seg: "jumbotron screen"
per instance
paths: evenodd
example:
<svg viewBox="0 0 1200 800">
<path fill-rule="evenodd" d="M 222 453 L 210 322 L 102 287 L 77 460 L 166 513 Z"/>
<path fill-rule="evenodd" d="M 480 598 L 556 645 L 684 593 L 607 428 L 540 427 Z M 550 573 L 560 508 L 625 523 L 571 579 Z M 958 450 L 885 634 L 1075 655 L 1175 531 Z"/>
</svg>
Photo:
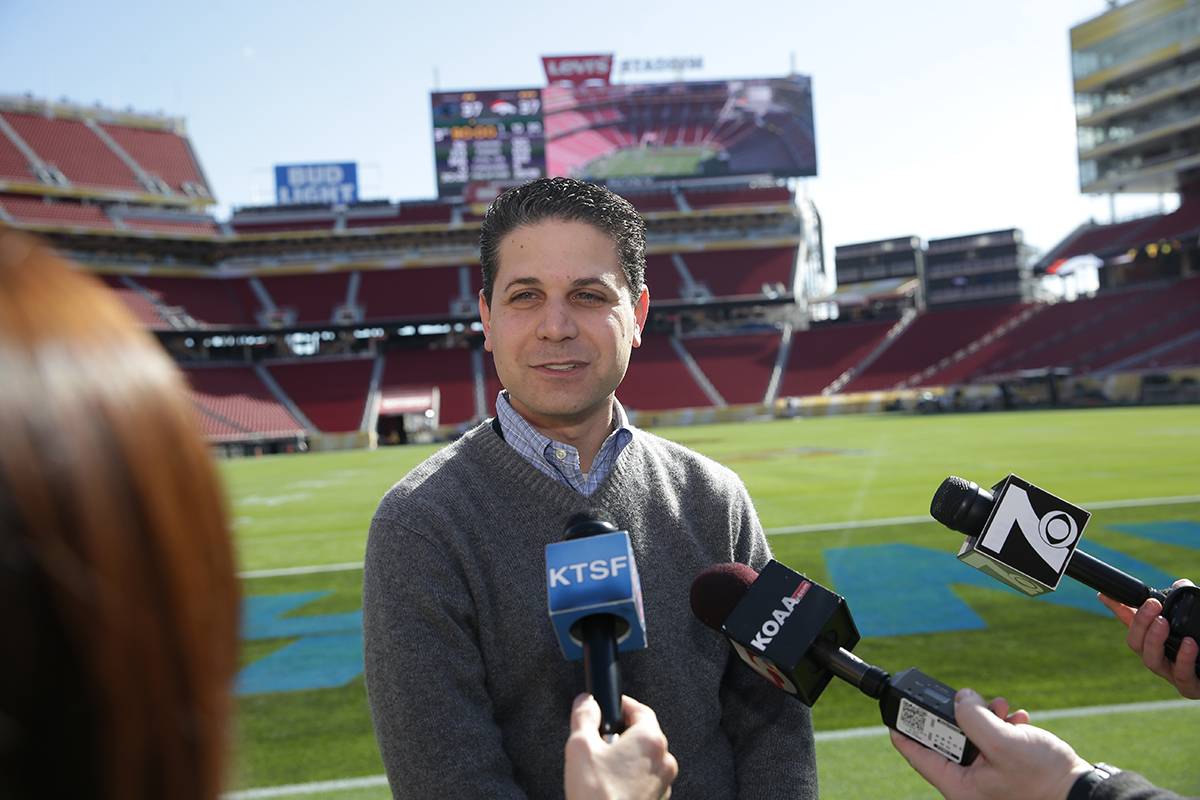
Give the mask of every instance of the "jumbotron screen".
<svg viewBox="0 0 1200 800">
<path fill-rule="evenodd" d="M 432 93 L 435 163 L 439 197 L 460 195 L 471 184 L 514 184 L 545 176 L 546 168 L 541 89 L 516 89 L 511 90 Z"/>
<path fill-rule="evenodd" d="M 664 179 L 769 173 L 777 177 L 814 176 L 817 171 L 811 79 L 803 74 L 788 77 L 656 84 L 552 85 L 543 90 L 547 172 L 551 176 L 568 176 L 601 183 L 621 179 Z"/>
</svg>

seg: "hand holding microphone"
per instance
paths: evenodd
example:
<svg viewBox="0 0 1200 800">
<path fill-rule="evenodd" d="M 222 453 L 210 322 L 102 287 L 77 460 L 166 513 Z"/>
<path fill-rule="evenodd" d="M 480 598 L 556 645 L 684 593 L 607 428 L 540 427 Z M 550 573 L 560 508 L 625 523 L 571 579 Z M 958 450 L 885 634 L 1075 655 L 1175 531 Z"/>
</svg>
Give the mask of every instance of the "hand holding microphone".
<svg viewBox="0 0 1200 800">
<path fill-rule="evenodd" d="M 1182 636 L 1173 661 L 1165 647 L 1170 635 L 1170 625 L 1162 615 L 1162 603 L 1156 598 L 1149 598 L 1136 610 L 1101 593 L 1098 597 L 1128 629 L 1127 644 L 1140 657 L 1147 668 L 1175 687 L 1182 697 L 1200 700 L 1200 662 L 1196 659 L 1200 652 L 1195 637 Z M 1173 585 L 1173 589 L 1193 585 L 1191 581 L 1182 578 Z"/>
<path fill-rule="evenodd" d="M 623 716 L 628 726 L 614 743 L 606 743 L 599 734 L 600 708 L 591 696 L 582 693 L 575 700 L 571 718 L 571 733 L 565 748 L 565 792 L 567 800 L 664 800 L 671 796 L 671 785 L 678 773 L 678 763 L 668 749 L 667 739 L 658 725 L 656 716 L 650 708 L 628 697 L 623 697 Z"/>
<path fill-rule="evenodd" d="M 956 694 L 954 712 L 959 725 L 978 747 L 982 756 L 967 768 L 953 763 L 893 731 L 891 735 L 892 743 L 913 768 L 949 800 L 1065 800 L 1077 779 L 1093 769 L 1067 743 L 1046 731 L 1028 724 L 1029 716 L 1023 709 L 1010 714 L 1009 703 L 1000 697 L 985 707 L 982 697 L 972 689 L 964 688 Z"/>
<path fill-rule="evenodd" d="M 550 615 L 565 657 L 569 660 L 583 658 L 587 691 L 600 707 L 600 733 L 611 743 L 625 728 L 617 652 L 646 647 L 644 610 L 629 534 L 619 530 L 606 514 L 595 510 L 574 514 L 567 524 L 563 541 L 546 546 L 548 601 Z"/>
</svg>

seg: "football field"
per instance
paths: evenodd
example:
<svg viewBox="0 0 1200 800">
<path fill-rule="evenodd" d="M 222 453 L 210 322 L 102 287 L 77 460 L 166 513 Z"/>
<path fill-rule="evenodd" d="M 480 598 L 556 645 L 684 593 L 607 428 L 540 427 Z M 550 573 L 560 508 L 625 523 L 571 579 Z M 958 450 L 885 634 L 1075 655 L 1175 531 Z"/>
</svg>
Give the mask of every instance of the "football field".
<svg viewBox="0 0 1200 800">
<path fill-rule="evenodd" d="M 588 164 L 585 170 L 590 179 L 604 179 L 661 175 L 672 176 L 700 174 L 700 164 L 717 157 L 718 148 L 701 146 L 658 146 L 652 147 L 633 147 L 619 149 Z"/>
<path fill-rule="evenodd" d="M 1124 643 L 1124 630 L 1087 590 L 1067 577 L 1056 592 L 1036 600 L 1019 595 L 954 558 L 963 538 L 928 518 L 929 502 L 943 479 L 952 473 L 987 487 L 1012 473 L 1092 512 L 1080 548 L 1162 589 L 1177 577 L 1200 578 L 1200 408 L 1180 406 L 919 416 L 880 414 L 661 429 L 657 431 L 732 467 L 746 481 L 777 558 L 844 597 L 864 638 L 854 653 L 892 673 L 914 666 L 952 686 L 970 685 L 988 697 L 1000 694 L 1073 744 L 1083 757 L 1142 772 L 1162 786 L 1190 795 L 1200 791 L 1200 703 L 1183 703 L 1169 686 L 1143 669 Z M 239 797 L 313 796 L 343 798 L 388 797 L 368 715 L 361 671 L 361 563 L 369 521 L 383 492 L 438 446 L 411 446 L 364 451 L 267 457 L 223 462 L 245 594 L 233 795 Z M 935 798 L 940 796 L 909 769 L 884 736 L 876 703 L 836 680 L 813 708 L 822 798 Z"/>
</svg>

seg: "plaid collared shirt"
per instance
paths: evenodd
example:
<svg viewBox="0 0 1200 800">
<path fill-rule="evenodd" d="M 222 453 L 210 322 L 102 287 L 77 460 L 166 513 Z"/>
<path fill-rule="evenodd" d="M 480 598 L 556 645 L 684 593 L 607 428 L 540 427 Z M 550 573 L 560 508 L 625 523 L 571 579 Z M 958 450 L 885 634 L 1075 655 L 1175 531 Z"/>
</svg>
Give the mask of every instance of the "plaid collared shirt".
<svg viewBox="0 0 1200 800">
<path fill-rule="evenodd" d="M 590 472 L 585 474 L 580 470 L 579 453 L 573 446 L 552 440 L 537 431 L 510 406 L 506 391 L 501 391 L 496 402 L 497 416 L 506 441 L 530 463 L 553 479 L 586 496 L 590 496 L 609 473 L 619 453 L 633 438 L 632 428 L 621 404 L 614 397 L 612 422 L 614 430 L 602 445 L 593 462 Z"/>
</svg>

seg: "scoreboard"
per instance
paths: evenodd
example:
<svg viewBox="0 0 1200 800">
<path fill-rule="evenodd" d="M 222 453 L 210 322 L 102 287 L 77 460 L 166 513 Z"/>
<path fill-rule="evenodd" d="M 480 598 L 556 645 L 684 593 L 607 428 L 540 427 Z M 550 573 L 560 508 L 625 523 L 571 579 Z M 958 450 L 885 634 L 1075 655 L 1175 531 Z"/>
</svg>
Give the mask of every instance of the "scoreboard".
<svg viewBox="0 0 1200 800">
<path fill-rule="evenodd" d="M 508 90 L 437 93 L 431 94 L 436 178 L 440 198 L 461 195 L 470 184 L 514 185 L 545 176 L 546 164 L 541 89 L 513 89 Z"/>
</svg>

